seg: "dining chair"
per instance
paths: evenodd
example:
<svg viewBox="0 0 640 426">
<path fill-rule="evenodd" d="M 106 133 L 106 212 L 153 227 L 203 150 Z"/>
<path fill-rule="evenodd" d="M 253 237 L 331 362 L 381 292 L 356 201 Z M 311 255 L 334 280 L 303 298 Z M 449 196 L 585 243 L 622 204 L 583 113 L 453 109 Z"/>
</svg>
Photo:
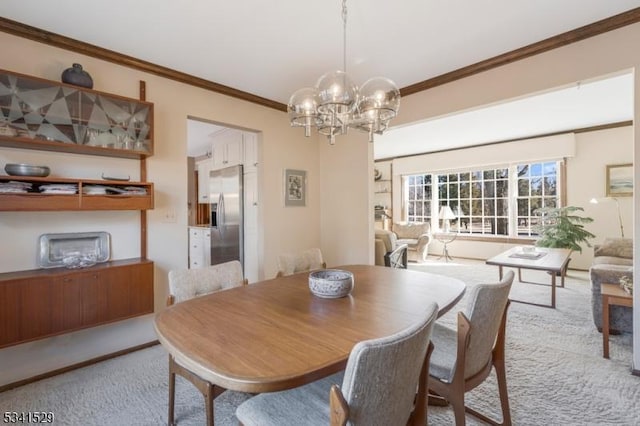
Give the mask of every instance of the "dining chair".
<svg viewBox="0 0 640 426">
<path fill-rule="evenodd" d="M 464 313 L 459 311 L 457 318 L 457 331 L 436 323 L 431 337 L 434 348 L 429 365 L 429 399 L 436 401 L 440 398 L 451 404 L 454 411 L 456 426 L 465 425 L 465 411 L 492 425 L 511 425 L 511 420 L 506 381 L 505 356 L 506 324 L 508 306 L 510 302 L 508 298 L 514 277 L 513 271 L 508 271 L 499 283 L 481 284 L 472 288 Z M 465 406 L 465 393 L 480 385 L 490 374 L 495 367 L 502 413 L 502 423 L 493 420 L 475 410 Z"/>
<path fill-rule="evenodd" d="M 426 388 L 430 348 L 429 340 L 438 309 L 436 303 L 430 303 L 419 321 L 399 332 L 385 337 L 358 342 L 353 348 L 348 359 L 341 386 L 336 385 L 341 373 L 291 390 L 261 394 L 246 401 L 237 408 L 236 416 L 243 426 L 343 425 L 348 424 L 365 425 L 387 425 L 426 424 Z"/>
<path fill-rule="evenodd" d="M 319 248 L 310 248 L 294 254 L 289 253 L 278 255 L 278 271 L 276 277 L 291 275 L 295 273 L 309 271 L 326 268 L 326 264 L 323 259 L 322 253 Z"/>
<path fill-rule="evenodd" d="M 169 295 L 166 302 L 168 306 L 211 293 L 245 285 L 249 282 L 243 278 L 242 266 L 239 261 L 235 260 L 198 269 L 173 270 L 169 272 Z M 213 400 L 225 390 L 201 378 L 175 360 L 173 356 L 169 355 L 169 392 L 168 423 L 174 425 L 175 386 L 175 374 L 180 375 L 192 383 L 203 395 L 205 400 L 207 425 L 213 426 Z"/>
</svg>

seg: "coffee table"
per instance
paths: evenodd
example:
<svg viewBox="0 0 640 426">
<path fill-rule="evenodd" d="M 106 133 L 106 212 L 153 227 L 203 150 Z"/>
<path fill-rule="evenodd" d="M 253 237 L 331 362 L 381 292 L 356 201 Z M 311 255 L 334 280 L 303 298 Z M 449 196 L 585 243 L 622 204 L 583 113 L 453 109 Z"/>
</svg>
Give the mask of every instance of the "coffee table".
<svg viewBox="0 0 640 426">
<path fill-rule="evenodd" d="M 524 252 L 522 247 L 515 247 L 487 260 L 486 264 L 499 266 L 499 278 L 502 279 L 503 273 L 503 267 L 510 267 L 518 269 L 518 280 L 522 283 L 521 273 L 521 269 L 541 270 L 549 272 L 551 279 L 551 304 L 547 305 L 519 300 L 512 300 L 515 302 L 525 303 L 539 306 L 555 308 L 556 304 L 556 275 L 560 274 L 561 280 L 560 287 L 564 287 L 564 280 L 568 263 L 570 259 L 571 250 L 562 248 L 540 248 L 536 247 L 534 252 Z"/>
</svg>

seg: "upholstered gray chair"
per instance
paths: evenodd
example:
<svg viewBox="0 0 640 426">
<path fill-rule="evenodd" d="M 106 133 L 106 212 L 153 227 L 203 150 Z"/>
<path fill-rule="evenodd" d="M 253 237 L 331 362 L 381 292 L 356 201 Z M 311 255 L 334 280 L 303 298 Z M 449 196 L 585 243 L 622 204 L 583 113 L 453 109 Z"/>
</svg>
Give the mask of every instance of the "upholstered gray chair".
<svg viewBox="0 0 640 426">
<path fill-rule="evenodd" d="M 336 375 L 292 390 L 261 394 L 246 401 L 237 408 L 236 415 L 244 426 L 342 425 L 348 424 L 361 425 L 405 425 L 411 420 L 412 424 L 426 424 L 426 382 L 428 371 L 428 351 L 430 335 L 437 315 L 437 305 L 433 303 L 427 307 L 422 318 L 413 325 L 391 336 L 359 342 L 351 351 L 340 387 L 334 381 L 342 375 Z"/>
<path fill-rule="evenodd" d="M 326 268 L 326 264 L 323 260 L 322 254 L 320 248 L 310 248 L 294 254 L 282 254 L 278 256 L 278 271 L 276 277 L 291 275 L 295 273 L 315 270 L 323 268 Z"/>
<path fill-rule="evenodd" d="M 227 289 L 247 284 L 247 280 L 243 278 L 242 266 L 239 261 L 235 260 L 220 264 L 212 265 L 204 268 L 196 269 L 173 270 L 169 272 L 169 295 L 167 299 L 167 306 L 186 301 L 192 298 Z M 169 424 L 174 424 L 175 382 L 175 375 L 178 374 L 191 382 L 203 395 L 205 399 L 207 421 L 207 425 L 213 425 L 213 399 L 224 390 L 214 386 L 175 361 L 173 357 L 169 354 L 169 396 L 168 419 Z"/>
<path fill-rule="evenodd" d="M 465 392 L 469 391 L 481 384 L 495 367 L 502 412 L 503 424 L 510 425 L 511 421 L 507 389 L 504 352 L 507 309 L 509 304 L 508 296 L 514 277 L 513 271 L 508 271 L 498 284 L 480 284 L 471 290 L 469 301 L 464 312 L 459 312 L 457 331 L 446 327 L 440 324 L 436 324 L 431 338 L 434 346 L 429 368 L 429 391 L 449 402 L 453 409 L 457 426 L 465 425 L 465 410 L 471 414 L 490 424 L 499 424 L 484 415 L 465 406 Z"/>
<path fill-rule="evenodd" d="M 218 291 L 239 286 L 248 283 L 243 277 L 243 272 L 241 263 L 237 260 L 209 266 L 204 268 L 175 270 L 170 271 L 168 275 L 169 281 L 169 295 L 167 299 L 167 306 L 199 296 Z"/>
</svg>

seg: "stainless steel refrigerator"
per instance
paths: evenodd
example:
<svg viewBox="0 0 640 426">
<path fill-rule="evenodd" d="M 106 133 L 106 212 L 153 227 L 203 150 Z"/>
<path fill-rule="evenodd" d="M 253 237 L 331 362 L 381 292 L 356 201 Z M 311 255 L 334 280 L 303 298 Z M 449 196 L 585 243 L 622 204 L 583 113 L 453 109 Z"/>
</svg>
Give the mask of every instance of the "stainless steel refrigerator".
<svg viewBox="0 0 640 426">
<path fill-rule="evenodd" d="M 243 170 L 241 165 L 210 171 L 209 179 L 211 207 L 211 264 L 217 264 L 233 260 L 239 260 L 243 266 Z"/>
</svg>

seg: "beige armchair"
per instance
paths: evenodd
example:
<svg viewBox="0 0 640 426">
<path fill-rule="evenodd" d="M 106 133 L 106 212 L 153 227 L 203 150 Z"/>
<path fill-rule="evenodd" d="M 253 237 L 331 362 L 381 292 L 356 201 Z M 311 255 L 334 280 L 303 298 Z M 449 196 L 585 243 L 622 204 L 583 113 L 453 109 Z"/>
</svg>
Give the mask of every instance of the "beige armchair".
<svg viewBox="0 0 640 426">
<path fill-rule="evenodd" d="M 393 223 L 392 230 L 397 238 L 397 244 L 406 244 L 408 247 L 409 259 L 419 262 L 423 262 L 427 259 L 428 251 L 428 247 L 432 239 L 430 228 L 430 223 L 426 222 L 412 222 L 410 223 Z"/>
<path fill-rule="evenodd" d="M 407 244 L 398 244 L 396 235 L 392 232 L 387 230 L 376 229 L 375 234 L 375 265 L 407 269 Z"/>
</svg>

